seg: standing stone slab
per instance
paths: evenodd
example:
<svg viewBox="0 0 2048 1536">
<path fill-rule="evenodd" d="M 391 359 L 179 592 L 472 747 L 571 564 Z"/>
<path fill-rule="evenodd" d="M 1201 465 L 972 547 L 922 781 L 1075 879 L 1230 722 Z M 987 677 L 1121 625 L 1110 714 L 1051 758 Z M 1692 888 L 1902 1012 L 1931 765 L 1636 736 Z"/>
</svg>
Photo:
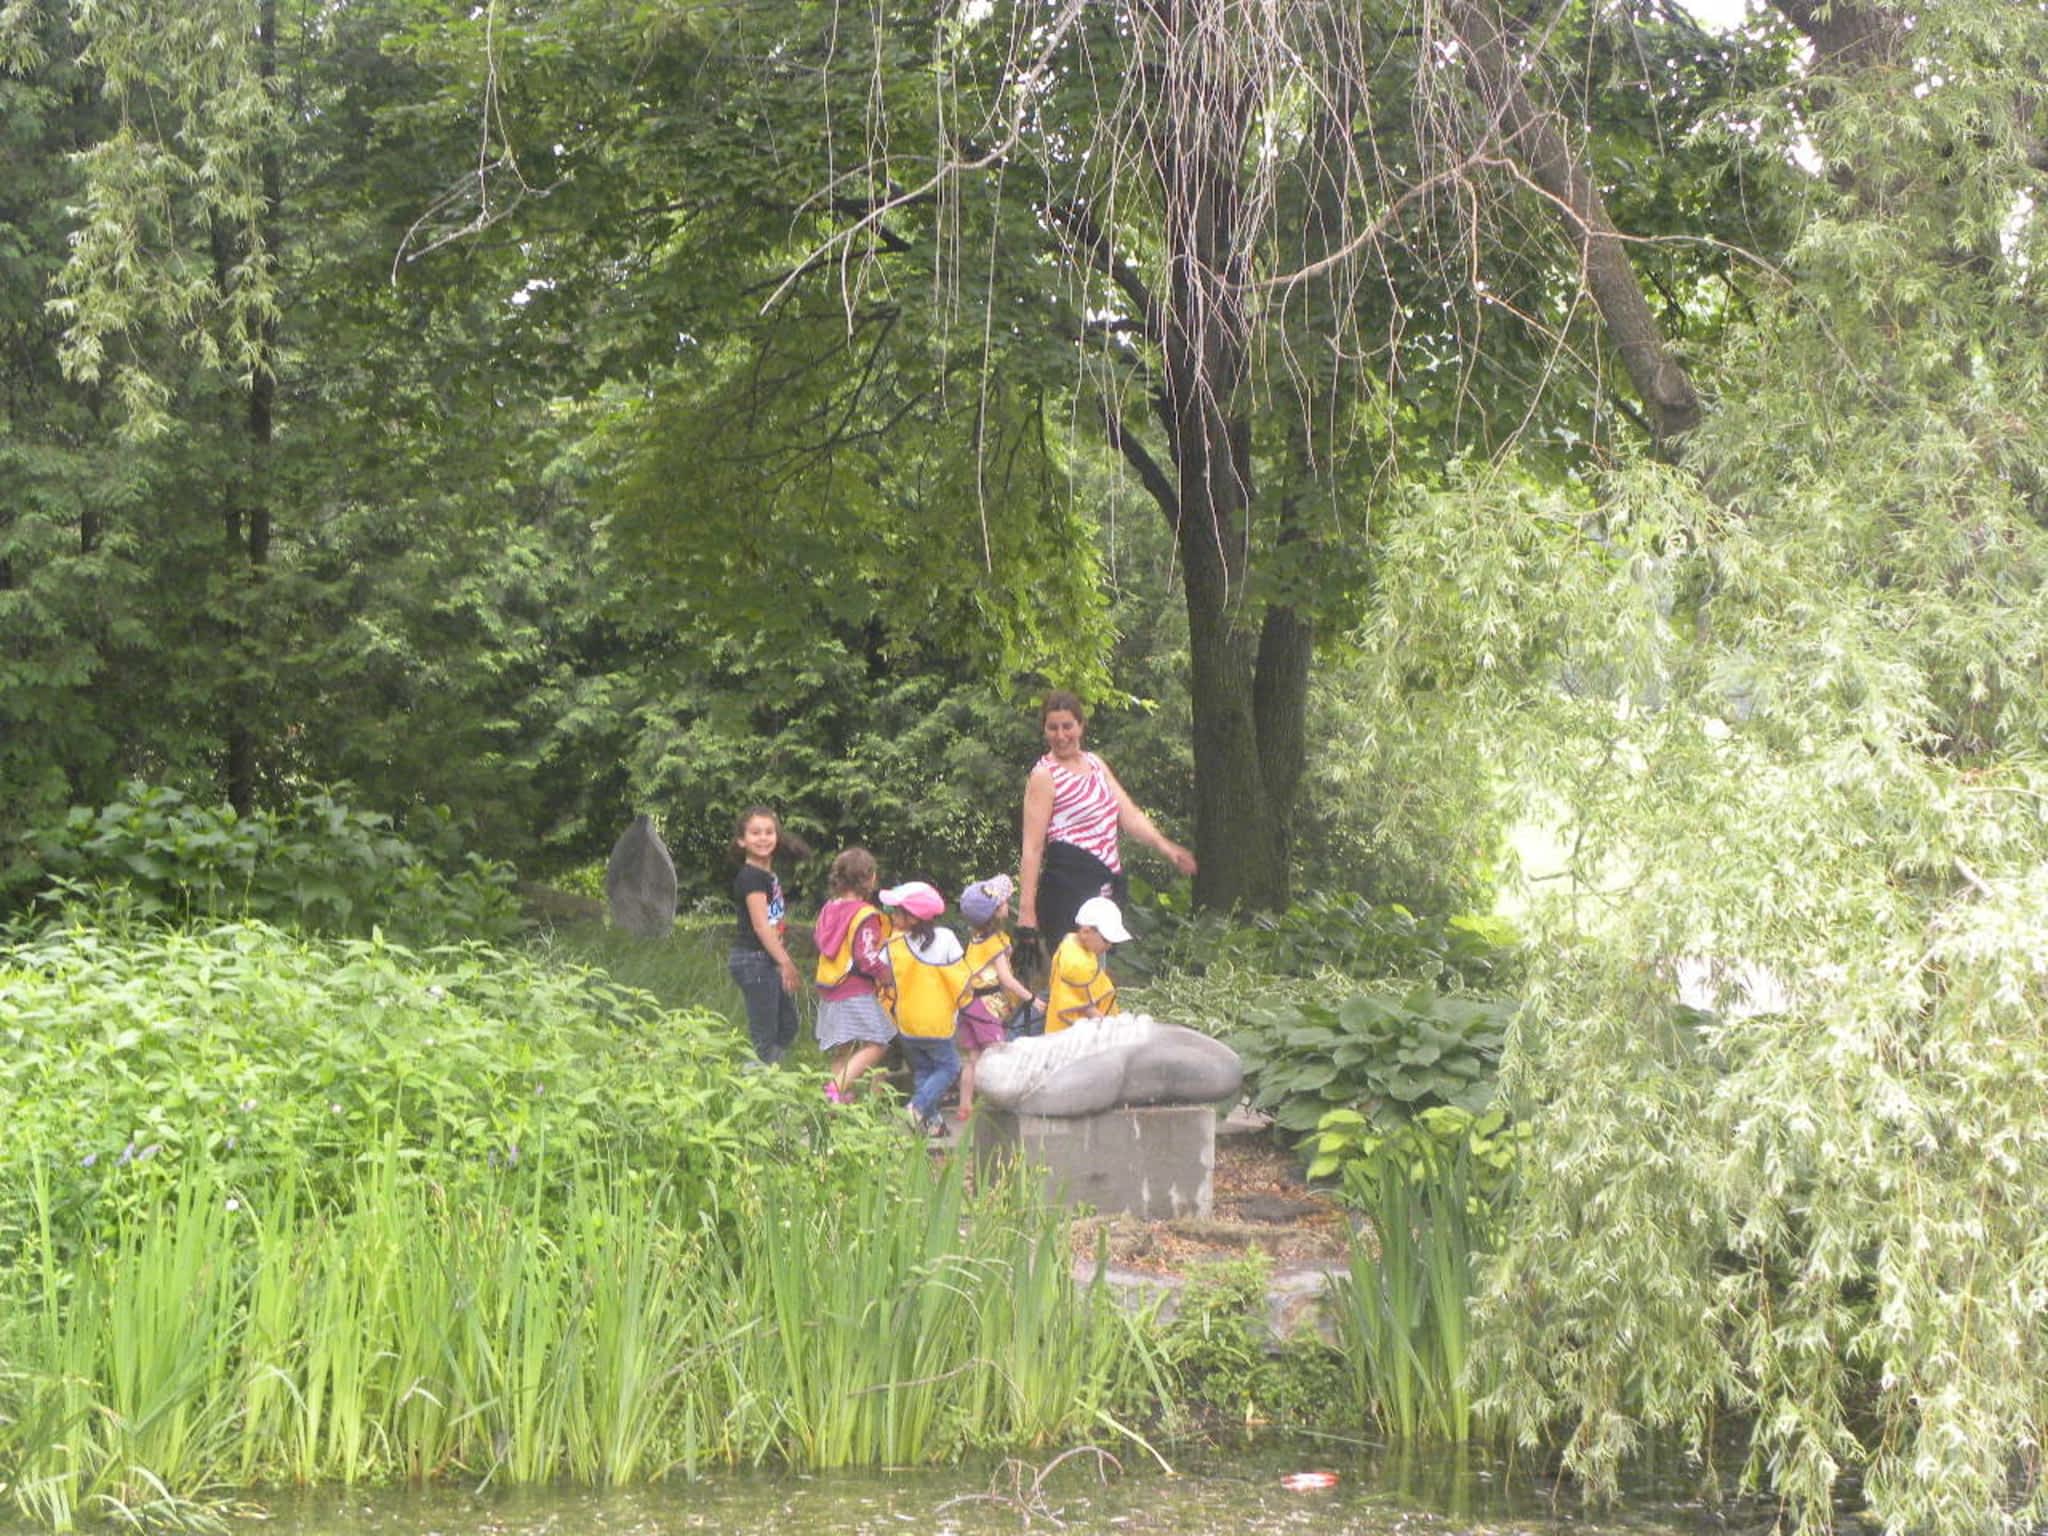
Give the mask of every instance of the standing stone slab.
<svg viewBox="0 0 2048 1536">
<path fill-rule="evenodd" d="M 611 922 L 615 927 L 640 937 L 659 940 L 670 935 L 676 918 L 677 880 L 672 860 L 649 815 L 638 815 L 617 840 L 608 860 L 605 887 Z"/>
<path fill-rule="evenodd" d="M 1037 1171 L 1046 1197 L 1057 1202 L 1089 1205 L 1102 1214 L 1128 1213 L 1146 1221 L 1212 1216 L 1216 1111 L 1208 1104 L 1115 1108 L 1089 1115 L 1052 1117 L 1018 1113 L 983 1102 L 975 1108 L 975 1150 L 978 1170 L 990 1177 L 1005 1163 L 1019 1159 Z"/>
</svg>

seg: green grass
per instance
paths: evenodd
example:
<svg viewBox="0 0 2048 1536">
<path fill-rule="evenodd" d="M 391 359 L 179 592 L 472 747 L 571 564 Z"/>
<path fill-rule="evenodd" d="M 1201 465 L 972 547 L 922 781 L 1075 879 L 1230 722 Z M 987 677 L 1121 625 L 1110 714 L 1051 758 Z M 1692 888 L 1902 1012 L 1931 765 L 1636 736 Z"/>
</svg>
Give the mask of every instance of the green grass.
<svg viewBox="0 0 2048 1536">
<path fill-rule="evenodd" d="M 516 954 L 468 947 L 414 953 L 371 941 L 309 941 L 255 924 L 202 933 L 65 930 L 0 950 L 0 1109 L 10 1117 L 0 1171 L 0 1484 L 25 1514 L 57 1529 L 109 1514 L 191 1526 L 236 1488 L 460 1477 L 471 1482 L 619 1484 L 722 1464 L 900 1465 L 986 1446 L 1021 1450 L 1084 1439 L 1157 1399 L 1161 1377 L 1149 1328 L 1072 1274 L 1063 1215 L 1009 1182 L 969 1194 L 962 1159 L 935 1162 L 882 1102 L 833 1108 L 805 1073 L 748 1071 L 744 1032 L 701 1007 L 706 976 L 724 985 L 722 957 L 698 939 L 675 944 L 668 985 L 701 1004 L 676 1011 L 557 950 Z"/>
<path fill-rule="evenodd" d="M 747 1040 L 745 1004 L 727 969 L 727 958 L 731 945 L 731 918 L 684 917 L 667 937 L 657 940 L 641 939 L 596 922 L 565 924 L 544 931 L 529 943 L 529 951 L 543 963 L 589 968 L 608 976 L 613 982 L 646 993 L 664 1009 L 712 1013 L 724 1018 L 741 1044 Z M 792 1066 L 823 1068 L 823 1059 L 814 1042 L 815 1000 L 808 990 L 798 998 L 800 1025 L 797 1042 L 788 1059 Z"/>
<path fill-rule="evenodd" d="M 726 970 L 731 926 L 729 919 L 713 926 L 707 919 L 684 919 L 663 939 L 639 938 L 595 921 L 552 926 L 529 943 L 530 952 L 546 963 L 599 970 L 616 983 L 649 994 L 662 1008 L 673 1011 L 707 1010 L 744 1025 L 742 998 Z"/>
<path fill-rule="evenodd" d="M 695 1210 L 647 1173 L 583 1165 L 550 1197 L 526 1174 L 504 1174 L 456 1192 L 408 1177 L 396 1156 L 371 1161 L 346 1202 L 317 1202 L 289 1183 L 264 1196 L 227 1194 L 204 1162 L 193 1162 L 164 1203 L 122 1213 L 106 1246 L 65 1244 L 39 1194 L 39 1227 L 6 1279 L 0 1473 L 28 1514 L 62 1528 L 87 1511 L 202 1502 L 228 1485 L 415 1479 L 454 1473 L 486 1482 L 616 1484 L 713 1464 L 902 1465 L 954 1455 L 972 1446 L 1035 1447 L 1086 1435 L 1148 1385 L 1148 1334 L 1106 1295 L 1076 1283 L 1057 1218 L 1010 1184 L 968 1200 L 957 1160 L 938 1164 L 906 1142 L 897 1161 L 852 1199 L 805 1202 L 806 1180 L 767 1180 L 722 1214 Z"/>
</svg>

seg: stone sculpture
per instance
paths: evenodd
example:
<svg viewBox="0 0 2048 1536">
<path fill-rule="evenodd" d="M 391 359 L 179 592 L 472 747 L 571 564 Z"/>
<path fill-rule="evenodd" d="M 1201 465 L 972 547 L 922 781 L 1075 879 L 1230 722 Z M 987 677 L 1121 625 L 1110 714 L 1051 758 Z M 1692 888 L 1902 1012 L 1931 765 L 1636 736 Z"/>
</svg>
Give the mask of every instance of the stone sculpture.
<svg viewBox="0 0 2048 1536">
<path fill-rule="evenodd" d="M 620 836 L 609 857 L 604 881 L 612 925 L 624 931 L 648 939 L 665 938 L 672 931 L 676 915 L 677 883 L 673 862 L 649 815 L 640 814 Z"/>
<path fill-rule="evenodd" d="M 1018 1040 L 985 1052 L 979 1064 L 976 1082 L 977 1097 L 1016 1115 L 1061 1118 L 1095 1115 L 1114 1108 L 1219 1103 L 1236 1099 L 1242 1087 L 1242 1063 L 1232 1048 L 1194 1030 L 1137 1014 L 1121 1014 L 1084 1021 L 1056 1034 Z"/>
</svg>

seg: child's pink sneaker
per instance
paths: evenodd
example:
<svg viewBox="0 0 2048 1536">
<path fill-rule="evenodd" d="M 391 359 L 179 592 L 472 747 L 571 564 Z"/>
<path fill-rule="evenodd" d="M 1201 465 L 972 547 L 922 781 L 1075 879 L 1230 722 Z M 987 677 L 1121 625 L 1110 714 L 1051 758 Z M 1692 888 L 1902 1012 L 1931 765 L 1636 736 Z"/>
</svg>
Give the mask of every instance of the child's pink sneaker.
<svg viewBox="0 0 2048 1536">
<path fill-rule="evenodd" d="M 825 1096 L 828 1102 L 834 1104 L 844 1104 L 849 1102 L 848 1096 L 836 1082 L 828 1082 L 825 1086 Z"/>
</svg>

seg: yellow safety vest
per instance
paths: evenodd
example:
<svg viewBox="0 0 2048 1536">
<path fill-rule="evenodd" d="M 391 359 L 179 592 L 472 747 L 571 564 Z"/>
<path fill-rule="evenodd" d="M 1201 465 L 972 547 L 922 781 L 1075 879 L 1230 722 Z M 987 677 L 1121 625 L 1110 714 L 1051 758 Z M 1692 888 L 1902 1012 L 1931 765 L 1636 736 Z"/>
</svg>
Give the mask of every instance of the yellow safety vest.
<svg viewBox="0 0 2048 1536">
<path fill-rule="evenodd" d="M 1115 1012 L 1116 992 L 1103 960 L 1082 946 L 1077 936 L 1070 933 L 1058 947 L 1051 966 L 1045 1034 L 1054 1034 L 1085 1018 L 1102 1016 Z"/>
<path fill-rule="evenodd" d="M 1006 1018 L 1015 1006 L 1015 998 L 1001 987 L 995 962 L 1013 948 L 1011 936 L 999 931 L 976 938 L 966 946 L 965 963 L 969 969 L 969 991 L 976 996 L 989 1017 L 999 1022 Z"/>
<path fill-rule="evenodd" d="M 893 937 L 886 947 L 894 981 L 894 997 L 886 1001 L 897 1028 L 906 1036 L 934 1039 L 949 1037 L 955 1032 L 955 1015 L 968 989 L 969 966 L 965 958 L 941 966 L 920 959 L 911 948 L 906 934 Z"/>
<path fill-rule="evenodd" d="M 891 932 L 887 916 L 874 906 L 863 903 L 845 930 L 838 948 L 828 955 L 821 952 L 814 975 L 815 983 L 821 987 L 835 986 L 847 980 L 854 972 L 853 947 L 858 930 L 871 917 L 881 919 L 881 939 L 886 943 Z"/>
</svg>

